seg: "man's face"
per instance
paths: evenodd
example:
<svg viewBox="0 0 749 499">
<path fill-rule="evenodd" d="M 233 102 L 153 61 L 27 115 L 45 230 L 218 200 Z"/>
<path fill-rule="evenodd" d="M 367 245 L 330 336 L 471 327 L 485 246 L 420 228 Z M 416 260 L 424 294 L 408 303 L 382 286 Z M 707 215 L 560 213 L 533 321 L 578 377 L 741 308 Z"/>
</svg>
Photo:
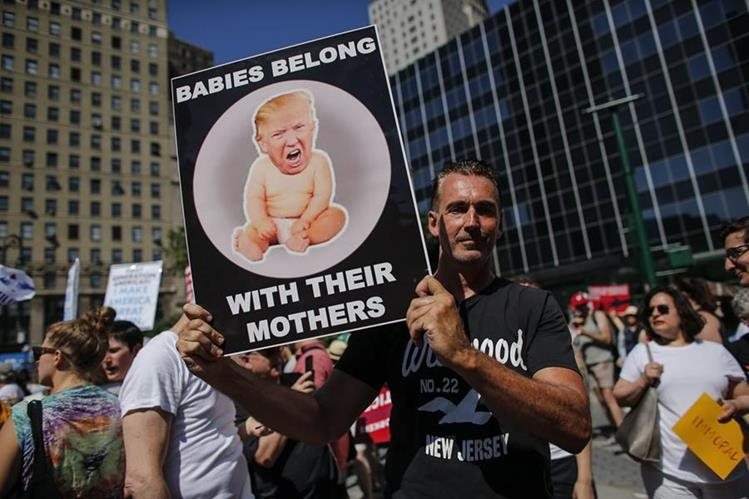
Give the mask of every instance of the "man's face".
<svg viewBox="0 0 749 499">
<path fill-rule="evenodd" d="M 262 152 L 267 154 L 273 164 L 284 174 L 293 175 L 302 172 L 309 164 L 314 141 L 315 123 L 311 120 L 310 104 L 301 99 L 295 99 L 285 104 L 258 125 L 258 143 Z"/>
<path fill-rule="evenodd" d="M 440 240 L 441 258 L 447 257 L 460 266 L 465 265 L 471 266 L 485 264 L 489 259 L 500 233 L 501 223 L 498 201 L 498 194 L 492 181 L 484 177 L 458 174 L 449 174 L 443 179 L 439 189 L 438 205 L 429 214 L 429 229 L 431 234 Z"/>
<path fill-rule="evenodd" d="M 724 267 L 727 272 L 735 274 L 739 279 L 741 287 L 749 287 L 749 245 L 745 242 L 744 235 L 744 231 L 738 231 L 730 234 L 725 238 L 724 245 L 725 250 L 729 251 L 734 255 L 725 257 Z"/>
<path fill-rule="evenodd" d="M 636 315 L 626 315 L 625 318 L 626 325 L 630 326 L 634 326 L 636 325 L 638 320 Z"/>
<path fill-rule="evenodd" d="M 117 382 L 122 381 L 129 370 L 135 356 L 140 349 L 140 345 L 135 345 L 132 351 L 129 349 L 127 344 L 113 338 L 109 338 L 109 348 L 102 363 L 102 367 L 109 382 Z"/>
</svg>

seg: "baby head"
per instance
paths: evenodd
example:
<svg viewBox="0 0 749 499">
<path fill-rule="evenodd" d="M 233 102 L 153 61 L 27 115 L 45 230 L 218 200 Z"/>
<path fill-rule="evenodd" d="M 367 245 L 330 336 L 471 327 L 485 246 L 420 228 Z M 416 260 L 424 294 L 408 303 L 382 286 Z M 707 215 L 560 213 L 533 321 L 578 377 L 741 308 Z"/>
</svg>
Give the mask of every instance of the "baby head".
<svg viewBox="0 0 749 499">
<path fill-rule="evenodd" d="M 317 126 L 312 96 L 308 91 L 298 90 L 273 97 L 259 106 L 254 116 L 255 140 L 261 152 L 267 155 L 273 164 L 284 174 L 292 175 L 300 173 L 308 166 L 315 140 L 315 134 Z"/>
</svg>

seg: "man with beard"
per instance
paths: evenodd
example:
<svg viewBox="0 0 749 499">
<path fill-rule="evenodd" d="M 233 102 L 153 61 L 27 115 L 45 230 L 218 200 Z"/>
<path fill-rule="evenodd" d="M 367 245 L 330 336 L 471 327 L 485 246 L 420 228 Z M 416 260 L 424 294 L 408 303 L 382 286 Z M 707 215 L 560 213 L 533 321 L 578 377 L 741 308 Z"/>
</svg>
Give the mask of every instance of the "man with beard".
<svg viewBox="0 0 749 499">
<path fill-rule="evenodd" d="M 268 383 L 236 368 L 236 363 L 220 357 L 223 337 L 209 325 L 210 314 L 196 304 L 184 307 L 191 321 L 180 333 L 178 349 L 192 371 L 246 407 L 258 420 L 272 422 L 273 428 L 293 438 L 323 444 L 342 434 L 387 383 L 392 393 L 391 440 L 387 464 L 387 497 L 550 497 L 548 441 L 576 454 L 590 438 L 591 428 L 587 396 L 574 361 L 565 320 L 558 305 L 547 291 L 523 287 L 493 275 L 491 256 L 502 227 L 499 191 L 494 171 L 482 161 L 466 160 L 446 165 L 435 180 L 427 230 L 441 243 L 436 275 L 425 277 L 417 286 L 405 323 L 370 332 L 353 334 L 348 347 L 325 385 L 313 394 L 297 393 Z"/>
</svg>

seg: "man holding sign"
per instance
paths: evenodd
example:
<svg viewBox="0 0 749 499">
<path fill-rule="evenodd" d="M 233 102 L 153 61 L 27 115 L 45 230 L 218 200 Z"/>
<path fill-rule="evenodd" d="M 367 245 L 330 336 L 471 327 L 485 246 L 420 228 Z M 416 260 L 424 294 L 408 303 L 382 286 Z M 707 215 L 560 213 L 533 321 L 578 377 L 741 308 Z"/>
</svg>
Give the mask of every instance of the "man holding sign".
<svg viewBox="0 0 749 499">
<path fill-rule="evenodd" d="M 191 321 L 181 332 L 177 347 L 190 370 L 244 406 L 253 416 L 292 438 L 323 444 L 342 434 L 387 383 L 392 392 L 391 443 L 387 466 L 388 494 L 394 497 L 550 497 L 548 441 L 574 453 L 580 451 L 590 437 L 591 427 L 586 393 L 575 365 L 562 312 L 548 292 L 523 287 L 494 276 L 490 257 L 501 232 L 501 211 L 498 185 L 492 169 L 482 162 L 470 160 L 447 165 L 435 181 L 428 231 L 440 241 L 440 258 L 436 274 L 421 280 L 407 313 L 406 324 L 352 335 L 349 345 L 326 384 L 314 394 L 295 393 L 245 373 L 230 360 L 221 357 L 223 336 L 210 325 L 211 315 L 199 306 L 187 305 L 184 310 Z"/>
</svg>

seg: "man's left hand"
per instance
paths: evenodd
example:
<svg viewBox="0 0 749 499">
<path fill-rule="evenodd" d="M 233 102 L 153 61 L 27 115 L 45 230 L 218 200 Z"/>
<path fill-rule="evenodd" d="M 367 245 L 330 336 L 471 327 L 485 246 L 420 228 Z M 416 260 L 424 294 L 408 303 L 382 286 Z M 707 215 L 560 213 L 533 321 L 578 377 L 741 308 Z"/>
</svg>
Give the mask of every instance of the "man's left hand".
<svg viewBox="0 0 749 499">
<path fill-rule="evenodd" d="M 418 297 L 412 300 L 406 315 L 409 332 L 414 343 L 420 345 L 425 337 L 440 362 L 449 367 L 454 364 L 461 354 L 471 348 L 458 312 L 454 298 L 442 285 L 438 280 L 431 276 L 427 276 L 416 286 L 416 293 Z"/>
</svg>

